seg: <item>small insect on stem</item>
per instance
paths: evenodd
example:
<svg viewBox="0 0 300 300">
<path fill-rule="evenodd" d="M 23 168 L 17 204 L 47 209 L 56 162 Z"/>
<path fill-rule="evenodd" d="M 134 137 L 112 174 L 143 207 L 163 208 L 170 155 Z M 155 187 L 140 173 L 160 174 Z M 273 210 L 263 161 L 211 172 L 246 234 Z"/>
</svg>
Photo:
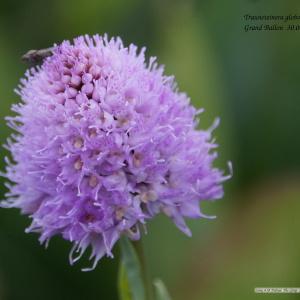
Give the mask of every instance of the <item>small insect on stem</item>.
<svg viewBox="0 0 300 300">
<path fill-rule="evenodd" d="M 34 65 L 36 65 L 42 63 L 43 59 L 44 59 L 49 56 L 52 55 L 54 48 L 52 47 L 43 49 L 35 50 L 30 50 L 25 54 L 22 57 L 22 61 L 29 64 Z"/>
</svg>

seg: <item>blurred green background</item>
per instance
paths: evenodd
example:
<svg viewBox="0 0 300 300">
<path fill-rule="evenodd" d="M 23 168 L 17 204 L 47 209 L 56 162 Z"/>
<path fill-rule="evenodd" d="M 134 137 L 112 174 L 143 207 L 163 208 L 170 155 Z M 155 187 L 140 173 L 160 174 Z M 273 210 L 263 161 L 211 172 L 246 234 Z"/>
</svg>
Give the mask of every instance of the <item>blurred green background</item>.
<svg viewBox="0 0 300 300">
<path fill-rule="evenodd" d="M 193 238 L 186 238 L 167 218 L 159 217 L 147 226 L 149 233 L 144 239 L 148 264 L 152 276 L 162 278 L 166 283 L 174 300 L 263 299 L 299 299 L 298 295 L 254 295 L 254 287 L 300 287 L 300 239 L 298 231 L 300 226 L 300 143 L 299 139 L 300 119 L 299 87 L 300 75 L 300 32 L 244 32 L 244 14 L 260 15 L 269 14 L 280 15 L 300 13 L 299 1 L 285 0 L 193 0 L 176 1 L 164 0 L 143 1 L 133 0 L 55 0 L 51 1 L 31 0 L 26 1 L 14 0 L 6 1 L 0 0 L 0 143 L 4 143 L 10 132 L 3 118 L 10 113 L 10 105 L 20 100 L 13 91 L 26 68 L 19 57 L 30 49 L 39 49 L 82 34 L 107 33 L 111 36 L 120 35 L 126 44 L 132 42 L 140 46 L 147 46 L 147 55 L 157 55 L 159 62 L 166 65 L 166 73 L 175 75 L 181 89 L 188 93 L 197 107 L 204 107 L 207 111 L 202 115 L 201 126 L 208 127 L 217 115 L 223 120 L 215 135 L 220 145 L 218 166 L 225 169 L 227 160 L 232 160 L 234 167 L 234 178 L 225 184 L 225 199 L 203 206 L 205 212 L 218 215 L 217 219 L 212 221 L 200 220 L 188 222 L 193 231 Z M 94 272 L 82 273 L 79 268 L 88 264 L 87 259 L 72 267 L 68 265 L 69 244 L 60 238 L 53 239 L 47 250 L 40 246 L 34 234 L 26 235 L 23 230 L 31 223 L 26 217 L 20 216 L 18 211 L 1 209 L 0 214 L 0 300 L 96 299 L 117 300 L 116 281 L 118 247 L 115 247 L 116 260 L 103 259 Z M 4 167 L 5 150 L 1 149 L 1 171 Z M 0 198 L 4 198 L 5 188 L 1 177 Z"/>
</svg>

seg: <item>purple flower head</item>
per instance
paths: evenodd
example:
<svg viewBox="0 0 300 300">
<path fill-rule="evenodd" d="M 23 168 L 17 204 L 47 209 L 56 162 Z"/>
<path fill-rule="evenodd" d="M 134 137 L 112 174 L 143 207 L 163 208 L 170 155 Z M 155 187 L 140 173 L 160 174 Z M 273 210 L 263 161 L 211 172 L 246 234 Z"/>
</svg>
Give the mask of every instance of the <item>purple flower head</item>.
<svg viewBox="0 0 300 300">
<path fill-rule="evenodd" d="M 195 218 L 204 217 L 199 208 L 199 201 L 217 199 L 223 196 L 222 182 L 230 177 L 211 166 L 217 155 L 215 151 L 216 145 L 211 139 L 212 128 L 208 130 L 197 130 L 198 122 L 196 118 L 199 113 L 191 104 L 187 96 L 177 91 L 173 77 L 163 76 L 163 67 L 158 67 L 153 56 L 147 64 L 144 57 L 144 47 L 139 53 L 136 46 L 125 47 L 119 38 L 110 39 L 96 35 L 91 38 L 87 36 L 75 38 L 73 43 L 66 41 L 54 47 L 53 55 L 45 59 L 42 66 L 28 70 L 17 91 L 23 102 L 12 106 L 17 115 L 8 119 L 8 125 L 17 131 L 8 141 L 8 147 L 12 154 L 13 162 L 8 164 L 5 176 L 13 183 L 9 188 L 8 198 L 1 206 L 20 208 L 23 214 L 28 214 L 33 221 L 26 232 L 40 232 L 40 243 L 48 242 L 53 235 L 60 235 L 74 244 L 69 256 L 71 264 L 78 260 L 89 246 L 91 246 L 91 259 L 95 259 L 92 269 L 103 255 L 112 256 L 112 248 L 123 233 L 133 240 L 140 239 L 139 227 L 159 213 L 167 214 L 186 235 L 192 234 L 185 224 L 184 217 Z"/>
</svg>

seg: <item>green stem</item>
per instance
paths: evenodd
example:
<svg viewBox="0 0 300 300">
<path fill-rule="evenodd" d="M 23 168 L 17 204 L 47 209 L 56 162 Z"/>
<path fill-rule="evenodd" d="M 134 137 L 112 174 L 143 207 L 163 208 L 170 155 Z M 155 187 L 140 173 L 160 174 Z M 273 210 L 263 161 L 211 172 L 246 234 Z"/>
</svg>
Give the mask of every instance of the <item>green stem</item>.
<svg viewBox="0 0 300 300">
<path fill-rule="evenodd" d="M 146 260 L 144 248 L 144 244 L 142 239 L 135 241 L 132 243 L 135 250 L 137 254 L 138 258 L 140 262 L 141 272 L 142 278 L 145 288 L 145 294 L 146 300 L 152 300 L 153 298 L 152 290 L 152 286 L 149 273 L 148 270 Z"/>
<path fill-rule="evenodd" d="M 152 288 L 146 266 L 145 258 L 142 241 L 132 242 L 128 237 L 124 236 L 119 241 L 121 252 L 121 258 L 119 272 L 118 282 L 119 296 L 120 300 L 153 300 L 151 288 Z"/>
</svg>

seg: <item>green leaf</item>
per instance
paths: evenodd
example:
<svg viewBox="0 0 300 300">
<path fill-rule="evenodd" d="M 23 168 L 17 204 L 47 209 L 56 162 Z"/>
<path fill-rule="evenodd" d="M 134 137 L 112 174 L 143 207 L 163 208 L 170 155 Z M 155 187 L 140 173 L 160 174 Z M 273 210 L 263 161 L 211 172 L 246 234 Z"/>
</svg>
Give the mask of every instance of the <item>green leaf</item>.
<svg viewBox="0 0 300 300">
<path fill-rule="evenodd" d="M 153 284 L 155 288 L 155 292 L 156 300 L 171 300 L 171 298 L 167 290 L 167 289 L 162 281 L 163 280 L 157 279 L 156 278 L 153 282 Z"/>
<path fill-rule="evenodd" d="M 119 270 L 119 294 L 120 300 L 145 300 L 145 290 L 141 274 L 141 269 L 139 260 L 134 248 L 130 242 L 127 237 L 122 237 L 120 241 L 121 253 L 121 262 Z"/>
</svg>

